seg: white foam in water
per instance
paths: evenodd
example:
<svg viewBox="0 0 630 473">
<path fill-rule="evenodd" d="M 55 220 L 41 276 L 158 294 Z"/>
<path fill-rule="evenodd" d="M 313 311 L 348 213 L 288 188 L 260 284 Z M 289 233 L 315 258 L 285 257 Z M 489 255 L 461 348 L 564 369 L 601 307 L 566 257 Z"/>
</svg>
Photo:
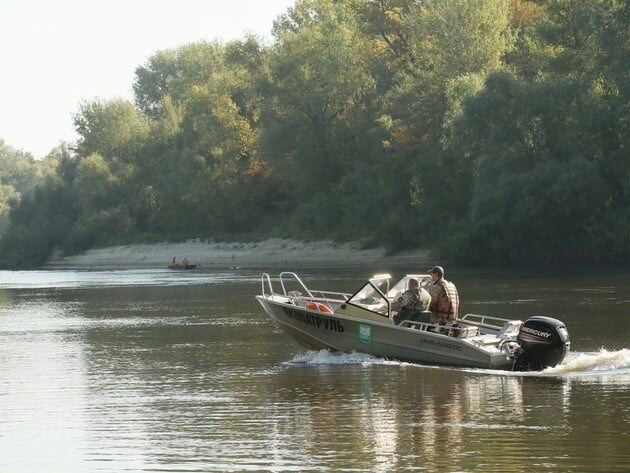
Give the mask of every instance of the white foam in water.
<svg viewBox="0 0 630 473">
<path fill-rule="evenodd" d="M 597 375 L 605 372 L 618 371 L 625 374 L 630 370 L 630 349 L 624 349 L 610 352 L 602 348 L 599 352 L 587 353 L 576 353 L 572 354 L 560 365 L 550 368 L 545 369 L 543 373 L 554 374 L 565 374 L 576 373 L 585 374 L 585 373 Z"/>
<path fill-rule="evenodd" d="M 478 373 L 514 376 L 590 376 L 615 375 L 625 379 L 630 377 L 630 348 L 611 352 L 603 349 L 598 352 L 586 353 L 570 353 L 566 360 L 558 366 L 535 372 L 515 372 L 484 369 L 456 368 L 444 366 L 413 364 L 389 360 L 366 354 L 356 352 L 346 353 L 332 352 L 328 350 L 310 351 L 296 355 L 293 359 L 284 364 L 291 365 L 325 366 L 330 365 L 375 365 L 380 364 L 415 365 L 427 368 L 464 370 Z"/>
<path fill-rule="evenodd" d="M 332 352 L 326 349 L 318 351 L 310 351 L 297 355 L 286 364 L 313 365 L 342 365 L 365 364 L 384 364 L 389 361 L 367 354 L 355 352 L 347 353 Z"/>
</svg>

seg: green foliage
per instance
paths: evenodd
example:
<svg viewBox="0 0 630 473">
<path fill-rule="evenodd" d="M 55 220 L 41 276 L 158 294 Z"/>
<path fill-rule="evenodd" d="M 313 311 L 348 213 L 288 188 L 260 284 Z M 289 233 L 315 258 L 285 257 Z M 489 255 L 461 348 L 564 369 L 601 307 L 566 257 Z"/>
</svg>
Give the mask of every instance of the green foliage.
<svg viewBox="0 0 630 473">
<path fill-rule="evenodd" d="M 14 149 L 6 144 L 0 138 L 0 236 L 3 234 L 9 223 L 9 212 L 19 204 L 22 198 L 28 196 L 36 185 L 48 176 L 55 172 L 55 164 L 52 158 L 40 161 L 36 161 L 30 154 Z"/>
<path fill-rule="evenodd" d="M 346 3 L 332 1 L 301 1 L 275 30 L 279 42 L 271 58 L 271 83 L 264 120 L 272 124 L 267 130 L 267 141 L 264 149 L 275 169 L 288 181 L 297 183 L 294 190 L 298 196 L 316 194 L 322 186 L 335 185 L 348 168 L 347 159 L 353 159 L 337 147 L 348 133 L 350 115 L 354 109 L 362 107 L 374 86 L 373 81 L 365 67 L 361 53 L 363 43 L 355 24 L 355 19 Z"/>
<path fill-rule="evenodd" d="M 298 0 L 274 24 L 275 43 L 265 45 L 252 35 L 230 43 L 200 42 L 158 52 L 137 68 L 133 88 L 136 102 L 95 100 L 81 104 L 74 121 L 80 139 L 73 150 L 62 146 L 41 162 L 0 143 L 0 265 L 11 267 L 41 265 L 55 248 L 69 253 L 112 243 L 191 237 L 228 238 L 273 236 L 359 240 L 385 245 L 391 250 L 424 246 L 439 250 L 445 258 L 481 263 L 575 262 L 580 261 L 627 263 L 630 258 L 630 66 L 630 5 L 620 0 L 561 0 L 552 2 L 517 0 Z"/>
<path fill-rule="evenodd" d="M 469 218 L 455 232 L 468 234 L 465 245 L 456 250 L 471 260 L 480 262 L 565 261 L 618 261 L 628 257 L 628 238 L 619 235 L 627 226 L 627 208 L 625 186 L 629 175 L 629 163 L 620 138 L 625 135 L 624 125 L 611 118 L 610 98 L 606 87 L 601 87 L 601 81 L 592 81 L 572 75 L 561 79 L 555 75 L 532 82 L 524 81 L 511 74 L 503 73 L 490 76 L 483 91 L 466 103 L 465 110 L 454 130 L 453 149 L 469 150 L 475 172 L 475 186 L 472 193 Z"/>
<path fill-rule="evenodd" d="M 20 205 L 13 208 L 10 213 L 11 227 L 0 239 L 0 261 L 3 267 L 14 268 L 35 267 L 44 263 L 57 244 L 64 239 L 71 227 L 73 219 L 71 199 L 62 181 L 56 176 L 47 178 L 36 186 L 33 192 L 27 195 L 21 200 Z"/>
<path fill-rule="evenodd" d="M 121 100 L 113 100 L 108 102 L 98 100 L 82 104 L 79 113 L 75 115 L 74 121 L 76 130 L 80 137 L 78 147 L 78 155 L 87 156 L 93 153 L 98 153 L 110 162 L 128 163 L 133 161 L 146 140 L 148 135 L 148 125 L 146 120 L 135 108 L 132 103 Z"/>
</svg>

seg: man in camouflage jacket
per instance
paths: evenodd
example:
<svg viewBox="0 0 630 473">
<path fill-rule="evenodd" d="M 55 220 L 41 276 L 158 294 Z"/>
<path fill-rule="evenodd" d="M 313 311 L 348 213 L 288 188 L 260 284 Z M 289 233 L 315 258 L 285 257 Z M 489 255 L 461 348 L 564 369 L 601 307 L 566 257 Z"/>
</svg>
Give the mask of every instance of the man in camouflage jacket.
<svg viewBox="0 0 630 473">
<path fill-rule="evenodd" d="M 394 321 L 397 325 L 404 320 L 418 320 L 421 312 L 426 311 L 429 305 L 431 298 L 430 294 L 424 289 L 419 287 L 419 282 L 415 279 L 409 279 L 409 289 L 402 294 L 392 305 L 392 311 L 399 313 L 394 316 Z"/>
</svg>

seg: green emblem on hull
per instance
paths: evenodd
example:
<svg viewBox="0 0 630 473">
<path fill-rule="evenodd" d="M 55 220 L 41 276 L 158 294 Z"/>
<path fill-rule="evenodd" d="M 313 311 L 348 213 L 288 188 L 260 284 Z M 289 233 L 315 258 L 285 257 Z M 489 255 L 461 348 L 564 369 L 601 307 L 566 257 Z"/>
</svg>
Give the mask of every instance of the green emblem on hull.
<svg viewBox="0 0 630 473">
<path fill-rule="evenodd" d="M 370 325 L 358 323 L 358 338 L 360 343 L 367 344 L 371 344 L 372 342 L 372 326 Z"/>
</svg>

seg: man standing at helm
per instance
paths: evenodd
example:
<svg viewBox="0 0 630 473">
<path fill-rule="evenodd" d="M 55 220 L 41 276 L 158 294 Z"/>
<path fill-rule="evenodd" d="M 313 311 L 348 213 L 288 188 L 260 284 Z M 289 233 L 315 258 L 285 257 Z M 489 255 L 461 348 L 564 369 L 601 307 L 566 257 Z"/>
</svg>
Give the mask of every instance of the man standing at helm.
<svg viewBox="0 0 630 473">
<path fill-rule="evenodd" d="M 440 266 L 435 266 L 430 270 L 431 280 L 429 287 L 429 292 L 431 296 L 431 302 L 429 308 L 431 312 L 430 323 L 441 323 L 443 322 L 452 323 L 456 321 L 458 316 L 459 302 L 459 296 L 455 285 L 451 282 L 444 279 L 444 269 Z"/>
</svg>

